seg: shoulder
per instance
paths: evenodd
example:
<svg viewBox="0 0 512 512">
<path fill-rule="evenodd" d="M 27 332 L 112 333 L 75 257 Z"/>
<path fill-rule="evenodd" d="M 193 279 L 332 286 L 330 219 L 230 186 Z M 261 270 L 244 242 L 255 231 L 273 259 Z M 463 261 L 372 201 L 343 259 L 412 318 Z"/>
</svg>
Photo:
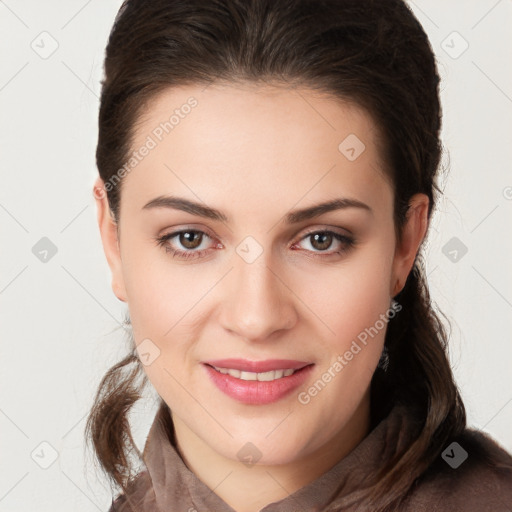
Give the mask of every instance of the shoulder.
<svg viewBox="0 0 512 512">
<path fill-rule="evenodd" d="M 455 511 L 474 512 L 512 512 L 512 456 L 487 434 L 473 429 L 467 429 L 454 442 L 450 443 L 430 468 L 416 483 L 411 491 L 406 509 L 416 512 L 424 511 L 433 512 Z"/>
<path fill-rule="evenodd" d="M 143 471 L 137 475 L 129 485 L 128 488 L 128 494 L 120 494 L 113 502 L 108 512 L 143 512 L 156 510 L 156 502 L 150 477 L 148 471 Z"/>
</svg>

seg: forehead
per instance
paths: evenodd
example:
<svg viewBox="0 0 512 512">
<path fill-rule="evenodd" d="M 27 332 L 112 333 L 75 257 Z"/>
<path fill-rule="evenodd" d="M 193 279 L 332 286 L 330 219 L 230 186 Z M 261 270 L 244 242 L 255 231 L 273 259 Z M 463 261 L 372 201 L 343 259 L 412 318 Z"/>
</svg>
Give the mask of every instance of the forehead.
<svg viewBox="0 0 512 512">
<path fill-rule="evenodd" d="M 239 197 L 242 205 L 247 197 L 257 197 L 267 205 L 272 198 L 288 209 L 303 199 L 329 196 L 352 195 L 365 202 L 381 202 L 383 209 L 389 201 L 385 193 L 390 191 L 378 148 L 378 131 L 371 117 L 356 105 L 307 89 L 293 89 L 281 86 L 213 84 L 207 87 L 195 85 L 167 89 L 148 103 L 135 128 L 132 150 L 137 151 L 146 146 L 145 156 L 135 161 L 123 184 L 123 202 L 141 206 L 158 194 L 182 192 L 192 198 L 192 194 L 207 202 L 217 203 L 228 198 L 234 206 Z"/>
</svg>

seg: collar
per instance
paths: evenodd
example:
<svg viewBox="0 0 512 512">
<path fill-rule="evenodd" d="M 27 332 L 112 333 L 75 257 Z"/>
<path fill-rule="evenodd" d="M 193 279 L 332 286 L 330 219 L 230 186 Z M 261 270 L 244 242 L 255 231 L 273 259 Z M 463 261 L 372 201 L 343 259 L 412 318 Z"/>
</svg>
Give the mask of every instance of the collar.
<svg viewBox="0 0 512 512">
<path fill-rule="evenodd" d="M 379 469 L 382 463 L 402 448 L 407 441 L 410 434 L 410 424 L 406 408 L 396 404 L 386 417 L 378 423 L 362 441 L 347 455 L 329 470 L 315 480 L 285 498 L 267 505 L 259 512 L 295 512 L 299 510 L 321 510 L 334 503 L 342 507 L 349 507 L 361 492 L 365 480 L 370 473 Z M 218 512 L 236 512 L 195 475 L 186 465 L 177 449 L 173 424 L 169 409 L 162 400 L 148 435 L 143 455 L 152 489 L 152 499 L 160 512 L 172 510 L 194 511 L 214 510 Z"/>
</svg>

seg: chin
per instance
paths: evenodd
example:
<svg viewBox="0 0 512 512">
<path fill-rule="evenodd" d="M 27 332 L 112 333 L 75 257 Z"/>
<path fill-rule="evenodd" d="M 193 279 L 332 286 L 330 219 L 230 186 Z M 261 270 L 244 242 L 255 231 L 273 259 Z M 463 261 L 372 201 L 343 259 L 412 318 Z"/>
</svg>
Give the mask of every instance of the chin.
<svg viewBox="0 0 512 512">
<path fill-rule="evenodd" d="M 312 450 L 315 448 L 312 441 L 304 437 L 305 432 L 302 430 L 295 433 L 288 428 L 279 433 L 276 431 L 269 435 L 267 434 L 273 430 L 265 428 L 253 433 L 244 428 L 240 433 L 232 432 L 234 437 L 222 446 L 213 444 L 212 448 L 227 458 L 244 463 L 248 466 L 252 464 L 257 465 L 286 465 L 295 462 L 298 458 L 308 455 L 304 452 L 308 447 Z"/>
</svg>

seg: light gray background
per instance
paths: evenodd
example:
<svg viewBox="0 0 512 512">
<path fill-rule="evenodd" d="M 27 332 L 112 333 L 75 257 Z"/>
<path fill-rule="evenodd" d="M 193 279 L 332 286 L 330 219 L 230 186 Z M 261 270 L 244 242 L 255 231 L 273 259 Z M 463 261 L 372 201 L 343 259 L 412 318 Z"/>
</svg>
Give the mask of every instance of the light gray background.
<svg viewBox="0 0 512 512">
<path fill-rule="evenodd" d="M 91 188 L 97 172 L 94 159 L 103 53 L 110 28 L 121 1 L 93 0 L 44 1 L 0 0 L 0 128 L 1 160 L 0 219 L 2 248 L 0 252 L 1 356 L 0 389 L 0 511 L 107 511 L 110 501 L 109 489 L 94 468 L 90 452 L 84 453 L 83 429 L 96 387 L 105 371 L 125 354 L 125 339 L 119 325 L 126 307 L 111 292 L 109 270 L 101 246 Z M 511 133 L 512 95 L 511 56 L 512 1 L 508 0 L 416 0 L 410 4 L 429 35 L 439 61 L 444 112 L 443 141 L 449 152 L 443 159 L 450 168 L 448 177 L 442 180 L 446 193 L 438 208 L 427 244 L 428 276 L 433 299 L 453 322 L 450 355 L 467 408 L 470 424 L 487 432 L 512 452 L 512 319 L 512 236 L 512 146 Z M 156 408 L 151 400 L 133 412 L 137 438 L 142 444 Z M 48 237 L 59 251 L 44 264 L 31 250 L 42 237 Z M 450 253 L 454 237 L 469 249 L 466 255 Z M 56 43 L 58 47 L 52 55 L 46 55 Z"/>
</svg>

